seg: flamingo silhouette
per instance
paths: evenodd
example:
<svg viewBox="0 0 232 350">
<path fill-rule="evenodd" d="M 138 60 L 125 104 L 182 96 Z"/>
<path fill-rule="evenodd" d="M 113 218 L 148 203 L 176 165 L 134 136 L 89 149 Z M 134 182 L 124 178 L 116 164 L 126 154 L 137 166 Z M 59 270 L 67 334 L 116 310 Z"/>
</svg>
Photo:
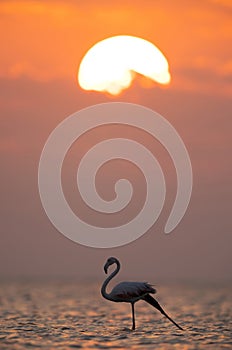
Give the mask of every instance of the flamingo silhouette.
<svg viewBox="0 0 232 350">
<path fill-rule="evenodd" d="M 109 266 L 116 264 L 116 268 L 106 279 L 103 284 L 101 289 L 101 293 L 104 298 L 114 302 L 124 302 L 131 303 L 132 309 L 132 330 L 135 330 L 135 317 L 134 306 L 135 302 L 141 300 L 145 301 L 154 307 L 158 310 L 165 316 L 177 327 L 181 330 L 184 330 L 178 324 L 169 317 L 159 304 L 150 294 L 155 294 L 156 290 L 149 283 L 143 282 L 122 282 L 118 284 L 114 287 L 110 293 L 106 293 L 106 288 L 109 283 L 114 276 L 119 272 L 120 268 L 120 262 L 114 257 L 109 257 L 104 266 L 104 270 L 107 275 Z"/>
</svg>

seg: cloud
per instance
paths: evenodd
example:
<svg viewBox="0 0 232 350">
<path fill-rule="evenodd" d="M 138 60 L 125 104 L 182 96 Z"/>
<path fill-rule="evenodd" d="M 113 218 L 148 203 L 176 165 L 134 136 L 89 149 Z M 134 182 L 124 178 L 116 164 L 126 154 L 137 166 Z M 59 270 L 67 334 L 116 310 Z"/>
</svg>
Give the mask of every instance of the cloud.
<svg viewBox="0 0 232 350">
<path fill-rule="evenodd" d="M 231 0 L 210 0 L 208 1 L 216 5 L 217 5 L 222 8 L 224 9 L 227 8 L 232 9 L 232 5 Z"/>
</svg>

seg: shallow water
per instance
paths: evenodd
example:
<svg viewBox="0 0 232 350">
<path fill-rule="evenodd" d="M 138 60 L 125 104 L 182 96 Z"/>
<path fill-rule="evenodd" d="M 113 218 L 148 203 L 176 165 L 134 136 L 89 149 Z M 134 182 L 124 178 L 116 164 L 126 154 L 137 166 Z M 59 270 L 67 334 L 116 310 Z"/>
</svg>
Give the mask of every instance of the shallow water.
<svg viewBox="0 0 232 350">
<path fill-rule="evenodd" d="M 131 332 L 131 308 L 129 304 L 119 304 L 110 302 L 102 298 L 100 294 L 100 285 L 96 284 L 52 283 L 19 283 L 1 283 L 0 306 L 0 349 L 16 350 L 37 348 L 46 349 L 157 349 L 186 349 L 232 349 L 232 326 L 231 313 L 232 305 L 231 296 L 232 288 L 174 286 L 159 287 L 156 298 L 172 318 L 183 327 L 184 331 L 179 330 L 163 316 L 151 306 L 141 301 L 135 305 L 136 315 L 136 330 Z"/>
</svg>

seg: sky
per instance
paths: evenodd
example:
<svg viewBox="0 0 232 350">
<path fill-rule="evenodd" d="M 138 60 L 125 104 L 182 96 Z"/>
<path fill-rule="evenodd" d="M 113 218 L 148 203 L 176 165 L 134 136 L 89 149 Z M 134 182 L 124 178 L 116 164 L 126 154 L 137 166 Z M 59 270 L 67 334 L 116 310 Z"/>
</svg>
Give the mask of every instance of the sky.
<svg viewBox="0 0 232 350">
<path fill-rule="evenodd" d="M 161 283 L 160 281 L 231 282 L 231 248 L 232 244 L 231 227 L 231 145 L 232 51 L 231 47 L 232 31 L 231 19 L 232 9 L 231 2 L 226 0 L 182 1 L 67 1 L 0 1 L 0 36 L 1 44 L 0 67 L 0 109 L 1 127 L 0 131 L 1 181 L 1 213 L 0 278 L 48 278 L 71 277 L 77 280 L 104 279 L 102 267 L 108 256 L 117 256 L 123 265 L 121 277 Z M 58 124 L 71 114 L 84 108 L 99 103 L 117 101 L 137 103 L 155 110 L 166 118 L 180 134 L 188 150 L 193 168 L 193 193 L 187 212 L 181 222 L 170 235 L 163 235 L 164 226 L 174 199 L 176 188 L 175 173 L 167 156 L 159 144 L 136 131 L 106 129 L 106 132 L 84 138 L 83 144 L 75 148 L 65 162 L 66 168 L 63 175 L 64 191 L 77 212 L 81 205 L 73 186 L 77 162 L 86 149 L 100 137 L 117 133 L 140 140 L 149 147 L 158 152 L 160 163 L 166 172 L 167 182 L 167 199 L 160 217 L 153 227 L 139 239 L 125 246 L 111 249 L 95 249 L 82 246 L 67 239 L 54 228 L 43 210 L 38 191 L 38 164 L 43 147 L 49 135 Z M 114 35 L 132 35 L 147 39 L 159 48 L 168 60 L 172 78 L 169 85 L 163 86 L 138 77 L 129 88 L 117 96 L 96 92 L 82 90 L 77 81 L 78 67 L 87 50 L 99 41 Z M 143 196 L 143 184 L 140 174 L 132 166 L 114 163 L 106 169 L 104 177 L 98 179 L 99 191 L 107 197 L 112 191 L 112 176 L 128 174 L 138 187 L 134 200 Z M 118 222 L 119 216 L 104 218 L 101 214 L 95 221 L 101 224 Z M 131 208 L 130 215 L 138 209 L 135 204 Z M 90 214 L 89 219 L 95 220 Z"/>
</svg>

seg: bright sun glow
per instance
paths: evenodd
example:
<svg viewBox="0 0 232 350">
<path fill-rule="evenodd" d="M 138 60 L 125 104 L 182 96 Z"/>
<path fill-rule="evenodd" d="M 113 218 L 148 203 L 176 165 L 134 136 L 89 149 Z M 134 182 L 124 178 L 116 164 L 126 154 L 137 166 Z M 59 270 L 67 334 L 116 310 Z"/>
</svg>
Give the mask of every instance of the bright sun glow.
<svg viewBox="0 0 232 350">
<path fill-rule="evenodd" d="M 169 84 L 171 77 L 169 71 L 169 66 L 166 58 L 156 46 L 144 39 L 132 36 L 114 36 L 99 42 L 90 49 L 83 58 L 79 68 L 78 79 L 80 86 L 85 90 L 104 91 L 116 96 L 123 90 L 130 86 L 136 74 L 133 73 L 138 73 L 160 84 Z"/>
</svg>

